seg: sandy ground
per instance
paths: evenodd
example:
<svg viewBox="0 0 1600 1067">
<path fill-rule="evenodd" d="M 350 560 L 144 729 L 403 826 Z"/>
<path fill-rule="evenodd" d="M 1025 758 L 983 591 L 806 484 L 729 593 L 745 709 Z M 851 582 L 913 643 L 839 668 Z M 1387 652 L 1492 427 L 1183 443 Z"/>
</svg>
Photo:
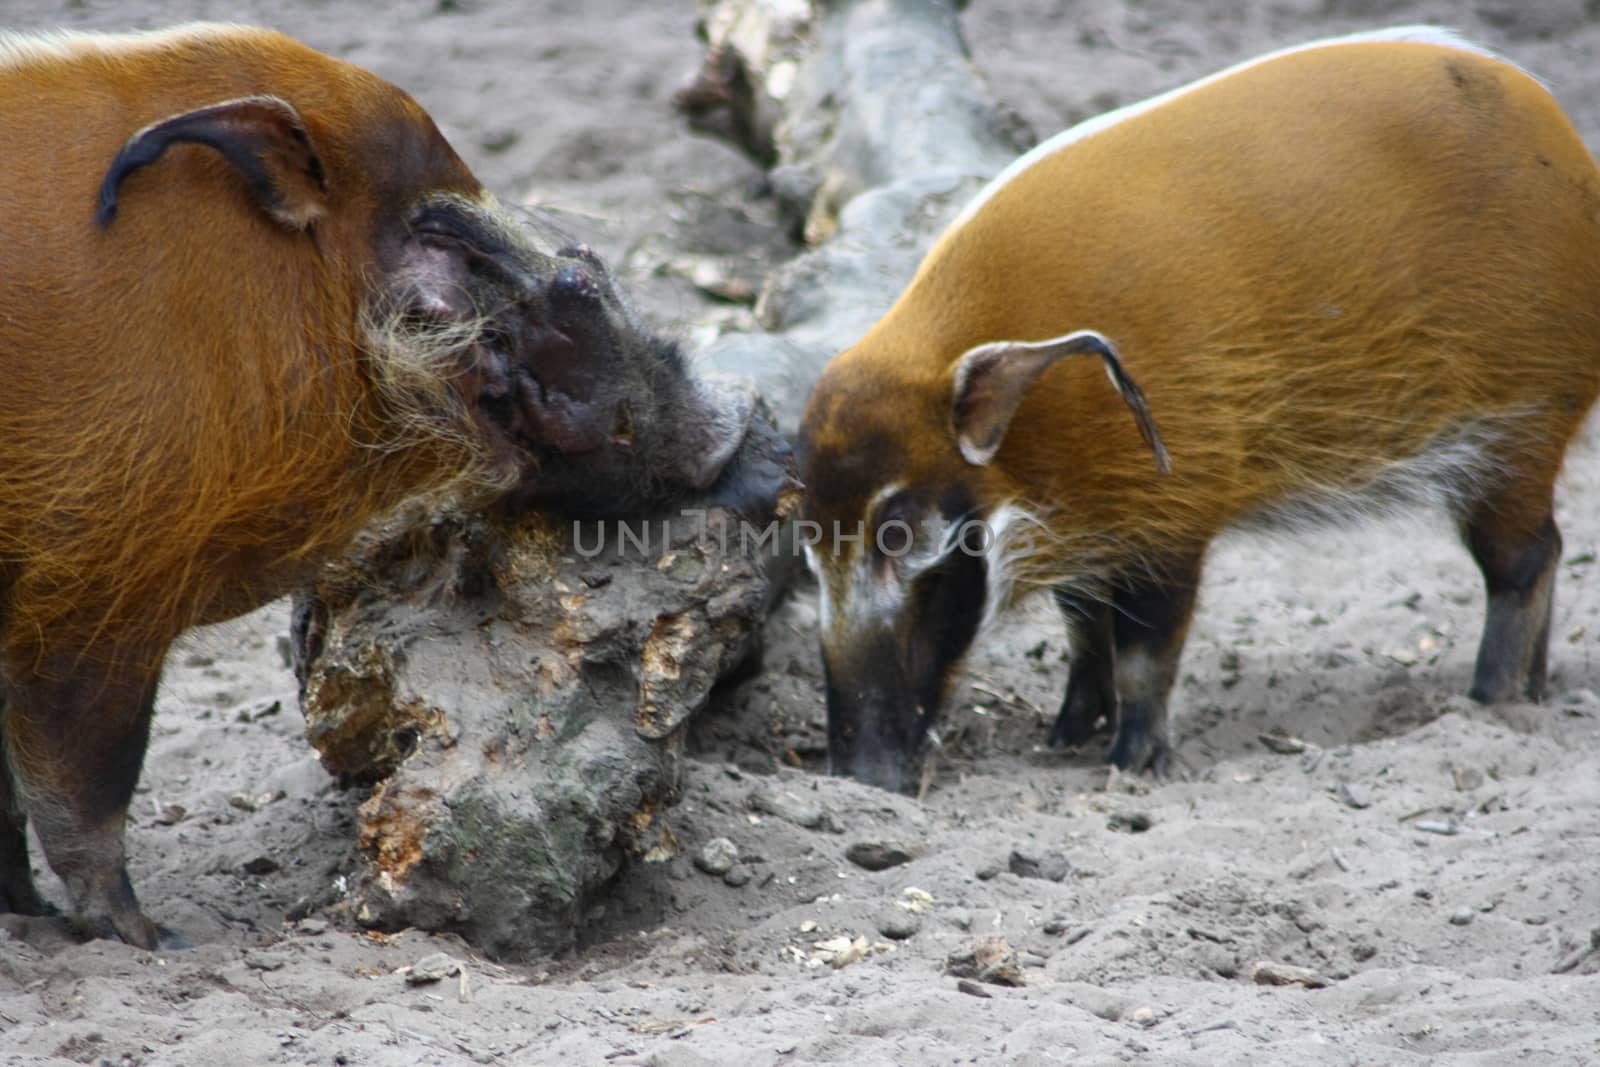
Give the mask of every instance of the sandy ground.
<svg viewBox="0 0 1600 1067">
<path fill-rule="evenodd" d="M 1425 524 L 1290 541 L 1235 540 L 1215 549 L 1175 703 L 1182 779 L 1110 782 L 1092 758 L 1039 750 L 1066 679 L 1063 633 L 1047 609 L 1013 619 L 972 661 L 947 759 L 924 803 L 819 776 L 822 713 L 811 594 L 799 590 L 772 619 L 765 674 L 723 697 L 699 722 L 674 825 L 685 849 L 675 861 L 627 870 L 572 959 L 500 967 L 449 936 L 366 934 L 339 926 L 337 904 L 358 793 L 339 792 L 309 754 L 281 649 L 287 616 L 279 606 L 194 638 L 174 654 L 129 838 L 133 876 L 151 913 L 201 942 L 194 951 L 158 956 L 110 943 L 75 944 L 55 921 L 0 919 L 0 1062 L 130 1064 L 793 1063 L 1575 1064 L 1600 1061 L 1600 953 L 1583 953 L 1600 921 L 1600 458 L 1593 430 L 1570 460 L 1558 507 L 1566 539 L 1552 649 L 1554 699 L 1542 707 L 1479 708 L 1463 699 L 1483 604 L 1475 570 L 1443 526 Z M 202 17 L 270 23 L 385 75 L 415 93 L 483 178 L 506 198 L 558 206 L 562 223 L 614 260 L 650 315 L 692 341 L 744 311 L 711 302 L 680 275 L 684 256 L 740 255 L 752 278 L 790 250 L 774 224 L 755 169 L 731 150 L 688 134 L 669 108 L 670 94 L 699 58 L 687 1 L 366 2 L 0 2 L 0 26 L 138 28 Z M 1272 47 L 1377 25 L 1431 19 L 1460 27 L 1546 77 L 1592 146 L 1600 149 L 1600 26 L 1593 2 L 1372 0 L 975 0 L 965 17 L 974 57 L 1000 95 L 1042 134 Z M 987 936 L 1008 939 L 1026 985 L 962 993 L 943 961 Z M 1327 988 L 1267 987 L 1250 980 L 1258 960 L 1315 969 Z M 465 965 L 440 983 L 409 985 L 402 970 L 439 951 Z M 910 861 L 874 874 L 846 858 L 854 845 L 900 847 Z M 737 846 L 738 863 L 718 877 L 691 862 L 717 836 Z M 817 944 L 861 937 L 869 955 L 836 969 Z M 1278 753 L 1259 740 L 1269 732 L 1301 738 L 1303 751 Z"/>
</svg>

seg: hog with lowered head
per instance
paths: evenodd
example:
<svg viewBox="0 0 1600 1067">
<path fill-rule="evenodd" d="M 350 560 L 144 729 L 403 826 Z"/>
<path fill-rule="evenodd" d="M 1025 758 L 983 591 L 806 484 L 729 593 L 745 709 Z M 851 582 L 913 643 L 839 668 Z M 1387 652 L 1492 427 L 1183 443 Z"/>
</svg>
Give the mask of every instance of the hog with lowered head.
<svg viewBox="0 0 1600 1067">
<path fill-rule="evenodd" d="M 292 588 L 373 518 L 422 493 L 511 492 L 524 501 L 596 514 L 629 510 L 712 485 L 742 440 L 752 407 L 749 395 L 695 382 L 674 347 L 637 328 L 593 254 L 578 246 L 549 252 L 486 192 L 413 99 L 375 76 L 268 30 L 199 24 L 149 35 L 0 36 L 0 586 L 0 911 L 48 911 L 31 878 L 24 825 L 30 818 L 83 930 L 149 948 L 168 937 L 141 912 L 124 867 L 124 816 L 141 767 L 163 656 L 185 627 L 236 615 Z"/>
</svg>

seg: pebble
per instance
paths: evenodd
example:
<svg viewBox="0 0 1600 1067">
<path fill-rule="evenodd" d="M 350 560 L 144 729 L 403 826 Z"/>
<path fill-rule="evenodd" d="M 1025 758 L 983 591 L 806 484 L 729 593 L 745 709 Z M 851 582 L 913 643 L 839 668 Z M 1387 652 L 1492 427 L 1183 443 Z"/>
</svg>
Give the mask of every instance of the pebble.
<svg viewBox="0 0 1600 1067">
<path fill-rule="evenodd" d="M 733 888 L 740 888 L 752 881 L 753 873 L 748 866 L 740 865 L 735 865 L 723 875 L 723 882 Z"/>
<path fill-rule="evenodd" d="M 1371 792 L 1369 788 L 1361 784 L 1342 782 L 1336 788 L 1337 795 L 1341 802 L 1351 808 L 1360 810 L 1370 807 L 1372 800 Z"/>
<path fill-rule="evenodd" d="M 1129 1017 L 1130 1022 L 1145 1028 L 1153 1027 L 1158 1020 L 1153 1009 L 1148 1006 L 1142 1006 L 1134 1011 Z"/>
<path fill-rule="evenodd" d="M 314 936 L 324 934 L 329 928 L 329 921 L 318 918 L 305 918 L 296 923 L 295 929 L 302 934 Z"/>
<path fill-rule="evenodd" d="M 921 916 L 904 908 L 896 906 L 884 909 L 879 915 L 877 921 L 877 929 L 882 936 L 894 940 L 905 940 L 914 936 L 920 931 L 922 922 Z"/>
<path fill-rule="evenodd" d="M 1059 936 L 1065 933 L 1071 926 L 1071 921 L 1063 917 L 1056 917 L 1045 922 L 1042 926 L 1042 932 L 1049 936 Z"/>
<path fill-rule="evenodd" d="M 1310 989 L 1324 988 L 1330 984 L 1329 979 L 1307 968 L 1267 961 L 1258 961 L 1251 968 L 1251 981 L 1261 985 L 1298 985 Z"/>
<path fill-rule="evenodd" d="M 252 951 L 245 951 L 242 961 L 251 969 L 263 971 L 274 971 L 282 969 L 288 963 L 285 955 Z"/>
<path fill-rule="evenodd" d="M 706 874 L 719 877 L 728 874 L 738 860 L 738 850 L 736 845 L 727 837 L 717 837 L 709 840 L 697 851 L 693 858 L 694 865 Z"/>
<path fill-rule="evenodd" d="M 1133 833 L 1142 833 L 1148 831 L 1154 824 L 1154 818 L 1147 813 L 1141 812 L 1119 812 L 1111 816 L 1108 820 L 1108 828 L 1112 830 Z"/>
<path fill-rule="evenodd" d="M 1022 969 L 1015 952 L 1004 938 L 987 938 L 968 948 L 952 952 L 946 959 L 946 973 L 958 977 L 974 978 L 986 983 L 1020 987 L 1026 984 Z"/>
<path fill-rule="evenodd" d="M 1469 908 L 1463 907 L 1455 910 L 1449 915 L 1448 920 L 1452 925 L 1461 926 L 1465 926 L 1471 924 L 1475 917 L 1474 912 Z"/>
<path fill-rule="evenodd" d="M 849 861 L 868 871 L 880 871 L 907 863 L 913 858 L 909 851 L 896 844 L 880 842 L 859 842 L 849 846 L 844 854 Z"/>
<path fill-rule="evenodd" d="M 972 914 L 966 909 L 956 908 L 948 910 L 944 914 L 946 919 L 953 925 L 962 930 L 970 930 L 972 925 Z"/>
<path fill-rule="evenodd" d="M 263 855 L 251 859 L 242 864 L 242 869 L 245 873 L 256 876 L 270 874 L 280 869 L 280 865 L 275 859 Z"/>
<path fill-rule="evenodd" d="M 1055 882 L 1062 882 L 1071 870 L 1071 865 L 1064 854 L 1054 851 L 1047 852 L 1038 856 L 1020 851 L 1012 851 L 1009 860 L 1009 870 L 1020 877 L 1038 878 Z"/>
<path fill-rule="evenodd" d="M 438 952 L 423 957 L 413 964 L 406 973 L 405 979 L 408 984 L 417 985 L 440 981 L 458 973 L 461 968 L 460 963 L 446 953 Z"/>
<path fill-rule="evenodd" d="M 769 789 L 758 789 L 750 795 L 749 804 L 755 810 L 775 817 L 803 828 L 819 828 L 823 822 L 825 813 L 820 805 L 806 801 L 787 792 Z"/>
</svg>

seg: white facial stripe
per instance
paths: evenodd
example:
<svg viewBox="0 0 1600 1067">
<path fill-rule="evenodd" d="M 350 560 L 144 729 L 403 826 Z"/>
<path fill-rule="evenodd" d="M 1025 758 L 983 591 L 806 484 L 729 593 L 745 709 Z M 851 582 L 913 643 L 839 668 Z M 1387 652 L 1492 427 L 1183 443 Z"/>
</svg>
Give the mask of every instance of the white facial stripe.
<svg viewBox="0 0 1600 1067">
<path fill-rule="evenodd" d="M 1251 59 L 1191 83 L 1089 119 L 1046 140 L 1008 166 L 974 197 L 947 230 L 953 231 L 969 220 L 1003 186 L 1033 165 L 1067 147 L 1200 88 L 1263 63 L 1302 51 L 1339 45 L 1387 41 L 1428 43 L 1497 59 L 1502 58 L 1448 29 L 1424 25 L 1411 25 L 1324 39 L 1286 48 Z"/>
</svg>

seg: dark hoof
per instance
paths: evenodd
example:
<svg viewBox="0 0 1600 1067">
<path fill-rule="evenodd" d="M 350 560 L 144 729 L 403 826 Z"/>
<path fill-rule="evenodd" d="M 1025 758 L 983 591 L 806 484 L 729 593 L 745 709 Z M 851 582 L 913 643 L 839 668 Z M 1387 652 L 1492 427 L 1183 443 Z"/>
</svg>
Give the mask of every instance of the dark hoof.
<svg viewBox="0 0 1600 1067">
<path fill-rule="evenodd" d="M 186 951 L 191 950 L 196 946 L 182 935 L 168 927 L 158 924 L 156 928 L 157 934 L 157 951 Z"/>
<path fill-rule="evenodd" d="M 1052 748 L 1058 749 L 1075 748 L 1086 744 L 1102 731 L 1100 728 L 1106 721 L 1104 717 L 1097 716 L 1093 717 L 1071 714 L 1063 710 L 1056 719 L 1051 731 L 1048 744 Z"/>
<path fill-rule="evenodd" d="M 13 884 L 0 887 L 0 915 L 6 913 L 38 917 L 52 917 L 60 914 L 60 910 L 39 896 L 30 879 L 26 878 L 19 884 Z"/>
<path fill-rule="evenodd" d="M 1146 733 L 1134 734 L 1119 731 L 1106 757 L 1106 762 L 1125 772 L 1136 774 L 1149 769 L 1157 780 L 1165 780 L 1171 757 L 1171 749 L 1165 739 L 1152 736 Z"/>
</svg>

